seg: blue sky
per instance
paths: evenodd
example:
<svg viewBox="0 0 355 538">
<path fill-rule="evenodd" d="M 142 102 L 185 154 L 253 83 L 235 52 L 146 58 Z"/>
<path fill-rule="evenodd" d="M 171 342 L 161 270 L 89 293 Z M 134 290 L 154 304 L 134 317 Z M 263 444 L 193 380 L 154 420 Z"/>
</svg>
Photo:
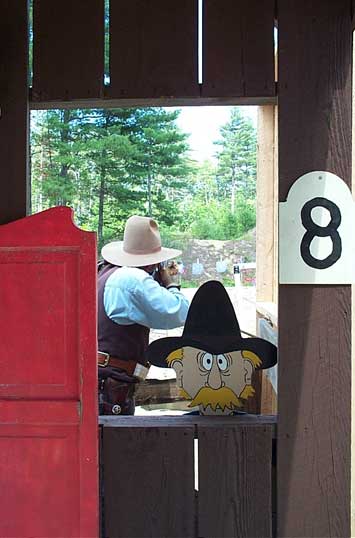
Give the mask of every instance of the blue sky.
<svg viewBox="0 0 355 538">
<path fill-rule="evenodd" d="M 201 161 L 205 159 L 212 159 L 216 151 L 216 146 L 212 143 L 220 137 L 219 132 L 220 127 L 224 125 L 229 120 L 231 107 L 223 106 L 199 106 L 194 107 L 183 107 L 177 122 L 181 129 L 185 132 L 190 134 L 189 142 L 192 150 L 191 157 L 196 160 Z M 245 106 L 240 108 L 243 114 L 251 118 L 255 126 L 257 122 L 257 106 Z"/>
</svg>

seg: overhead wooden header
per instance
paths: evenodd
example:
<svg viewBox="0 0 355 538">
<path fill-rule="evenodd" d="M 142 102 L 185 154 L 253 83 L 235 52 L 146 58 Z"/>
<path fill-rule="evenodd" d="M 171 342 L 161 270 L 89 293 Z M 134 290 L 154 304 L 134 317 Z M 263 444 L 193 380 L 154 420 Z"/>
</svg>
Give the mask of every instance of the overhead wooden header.
<svg viewBox="0 0 355 538">
<path fill-rule="evenodd" d="M 204 0 L 203 25 L 203 74 L 202 95 L 210 97 L 226 96 L 230 97 L 235 96 L 254 97 L 275 95 L 274 42 L 274 32 L 275 0 L 251 0 L 240 2 L 233 0 Z"/>
<path fill-rule="evenodd" d="M 250 103 L 256 103 L 255 99 L 266 99 L 275 96 L 274 57 L 274 30 L 275 0 L 250 0 L 246 2 L 231 0 L 204 0 L 203 17 L 199 21 L 198 0 L 111 0 L 109 14 L 104 12 L 104 0 L 71 1 L 33 0 L 33 82 L 32 99 L 37 109 L 39 104 L 62 103 L 82 102 L 83 106 L 93 100 L 152 99 L 172 99 L 219 98 L 251 99 Z M 109 71 L 104 82 L 104 55 L 109 58 Z M 202 36 L 202 54 L 199 59 L 199 31 Z M 202 80 L 199 81 L 199 61 L 202 63 Z M 105 37 L 105 16 L 109 33 Z"/>
</svg>

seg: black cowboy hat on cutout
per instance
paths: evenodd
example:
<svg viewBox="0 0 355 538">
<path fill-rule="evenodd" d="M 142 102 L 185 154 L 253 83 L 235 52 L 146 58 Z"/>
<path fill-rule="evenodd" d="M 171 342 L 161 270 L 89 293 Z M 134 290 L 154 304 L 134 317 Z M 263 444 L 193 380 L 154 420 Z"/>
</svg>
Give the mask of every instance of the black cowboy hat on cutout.
<svg viewBox="0 0 355 538">
<path fill-rule="evenodd" d="M 277 348 L 271 343 L 261 338 L 256 337 L 248 338 L 242 338 L 237 318 L 231 301 L 223 285 L 218 281 L 208 281 L 198 289 L 191 303 L 182 335 L 181 337 L 169 337 L 156 340 L 149 345 L 147 352 L 147 359 L 151 364 L 161 367 L 167 367 L 166 359 L 170 353 L 180 348 L 189 346 L 216 355 L 241 350 L 251 351 L 257 355 L 262 363 L 255 369 L 264 369 L 274 366 L 277 361 Z"/>
</svg>

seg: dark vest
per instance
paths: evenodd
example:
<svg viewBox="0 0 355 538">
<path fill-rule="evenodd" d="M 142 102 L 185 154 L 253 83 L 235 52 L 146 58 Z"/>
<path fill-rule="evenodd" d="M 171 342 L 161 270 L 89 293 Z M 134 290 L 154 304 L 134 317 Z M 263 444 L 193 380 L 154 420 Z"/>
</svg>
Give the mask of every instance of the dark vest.
<svg viewBox="0 0 355 538">
<path fill-rule="evenodd" d="M 106 314 L 103 301 L 105 284 L 109 276 L 118 268 L 115 266 L 108 265 L 101 270 L 98 276 L 98 347 L 99 351 L 108 353 L 113 357 L 123 360 L 134 360 L 138 362 L 145 363 L 144 355 L 149 343 L 149 328 L 137 324 L 127 325 L 120 325 L 110 319 Z"/>
</svg>

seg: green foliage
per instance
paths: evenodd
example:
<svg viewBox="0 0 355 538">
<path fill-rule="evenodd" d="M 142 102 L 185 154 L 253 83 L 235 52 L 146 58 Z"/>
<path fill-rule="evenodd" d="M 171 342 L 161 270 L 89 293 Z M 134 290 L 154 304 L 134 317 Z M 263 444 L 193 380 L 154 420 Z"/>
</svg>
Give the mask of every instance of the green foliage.
<svg viewBox="0 0 355 538">
<path fill-rule="evenodd" d="M 256 192 L 256 131 L 249 118 L 244 117 L 238 107 L 233 107 L 231 114 L 231 119 L 220 130 L 222 139 L 215 143 L 220 147 L 218 154 L 217 180 L 219 196 L 223 198 L 229 197 L 231 202 L 231 209 L 233 212 L 235 205 L 235 198 L 237 193 L 241 193 L 245 199 L 254 199 Z"/>
<path fill-rule="evenodd" d="M 220 202 L 214 200 L 207 205 L 197 202 L 193 204 L 194 219 L 191 222 L 189 230 L 192 236 L 199 239 L 217 239 L 221 240 L 238 239 L 247 231 L 255 226 L 256 221 L 255 204 L 251 201 L 246 200 L 241 193 L 237 197 L 235 209 L 232 211 L 228 201 Z"/>
<path fill-rule="evenodd" d="M 169 226 L 175 223 L 179 213 L 179 202 L 188 188 L 186 184 L 191 165 L 187 156 L 188 147 L 185 134 L 180 132 L 175 122 L 178 112 L 168 112 L 160 108 L 132 109 L 53 110 L 34 114 L 31 146 L 33 210 L 38 211 L 54 205 L 71 205 L 76 212 L 78 224 L 98 231 L 99 245 L 110 239 L 122 234 L 126 218 L 135 213 L 150 215 Z"/>
<path fill-rule="evenodd" d="M 235 285 L 234 279 L 230 277 L 223 277 L 222 280 L 223 285 L 226 287 L 234 287 Z"/>
<path fill-rule="evenodd" d="M 255 226 L 256 133 L 252 124 L 236 107 L 232 109 L 230 120 L 221 129 L 221 138 L 217 144 L 219 149 L 217 163 L 209 161 L 199 163 L 189 160 L 188 135 L 181 131 L 176 123 L 180 111 L 158 108 L 140 108 L 36 111 L 32 113 L 31 150 L 32 178 L 32 210 L 37 212 L 55 205 L 69 205 L 74 208 L 77 224 L 85 229 L 97 230 L 99 246 L 110 240 L 122 238 L 125 222 L 131 214 L 149 215 L 158 220 L 164 245 L 183 250 L 191 238 L 228 240 L 238 238 Z"/>
</svg>

